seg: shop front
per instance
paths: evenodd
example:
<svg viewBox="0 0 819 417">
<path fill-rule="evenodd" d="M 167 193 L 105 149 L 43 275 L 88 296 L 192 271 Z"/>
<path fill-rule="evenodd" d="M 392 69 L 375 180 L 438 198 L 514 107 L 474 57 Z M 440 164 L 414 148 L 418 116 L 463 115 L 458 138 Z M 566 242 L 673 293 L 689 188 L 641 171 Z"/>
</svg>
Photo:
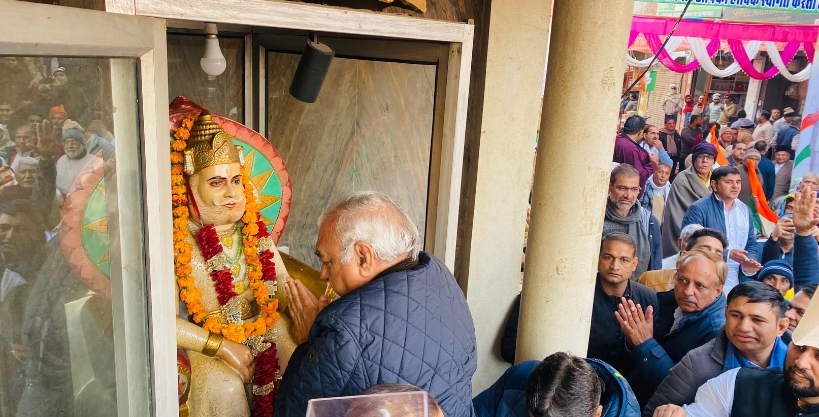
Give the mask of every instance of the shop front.
<svg viewBox="0 0 819 417">
<path fill-rule="evenodd" d="M 186 285 L 185 256 L 180 198 L 190 192 L 177 178 L 233 161 L 223 154 L 192 151 L 190 158 L 172 141 L 197 140 L 203 128 L 202 108 L 244 149 L 238 153 L 260 229 L 238 241 L 220 240 L 225 246 L 258 243 L 259 271 L 265 266 L 265 250 L 282 254 L 279 273 L 310 281 L 319 296 L 326 289 L 314 279 L 319 265 L 313 254 L 319 214 L 332 202 L 353 191 L 370 189 L 387 193 L 403 206 L 420 229 L 425 248 L 454 270 L 473 35 L 473 25 L 294 3 L 253 0 L 182 2 L 108 0 L 104 11 L 22 2 L 4 2 L 0 7 L 7 21 L 0 30 L 0 137 L 6 144 L 0 156 L 15 172 L 0 194 L 0 230 L 4 268 L 0 296 L 0 379 L 0 416 L 137 416 L 204 415 L 202 402 L 215 401 L 200 379 L 209 363 L 194 355 L 180 360 L 176 345 L 188 335 L 178 321 L 200 325 L 191 290 L 201 283 Z M 308 39 L 332 49 L 334 56 L 315 103 L 302 102 L 289 93 Z M 273 274 L 266 298 L 259 295 L 248 272 L 256 265 L 240 247 L 235 265 L 249 277 L 233 283 L 232 291 L 241 295 L 250 284 L 262 318 L 286 317 Z M 208 75 L 199 59 L 214 57 L 206 47 L 205 22 L 216 24 L 221 74 Z M 264 382 L 248 384 L 250 396 L 264 397 L 276 388 L 283 367 Z M 260 322 L 239 339 L 268 343 Z M 232 341 L 227 315 L 221 333 Z M 244 392 L 234 392 L 231 401 L 246 401 Z M 279 336 L 290 331 L 279 323 Z M 188 117 L 195 125 L 183 128 Z"/>
</svg>

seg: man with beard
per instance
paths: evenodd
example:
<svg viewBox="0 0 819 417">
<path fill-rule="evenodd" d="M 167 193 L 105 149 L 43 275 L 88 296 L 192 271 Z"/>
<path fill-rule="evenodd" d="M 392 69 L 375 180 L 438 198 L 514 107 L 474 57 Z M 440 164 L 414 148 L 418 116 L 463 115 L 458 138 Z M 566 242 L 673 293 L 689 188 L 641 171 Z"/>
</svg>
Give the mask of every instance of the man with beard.
<svg viewBox="0 0 819 417">
<path fill-rule="evenodd" d="M 654 417 L 670 417 L 789 416 L 819 416 L 819 387 L 815 384 L 819 376 L 819 304 L 812 304 L 807 309 L 805 316 L 793 334 L 793 339 L 788 348 L 783 369 L 736 368 L 728 371 L 708 381 L 698 389 L 693 403 L 681 407 L 677 405 L 665 405 L 657 408 L 654 413 Z"/>
<path fill-rule="evenodd" d="M 660 269 L 662 264 L 661 241 L 659 222 L 650 212 L 641 206 L 637 199 L 641 190 L 640 175 L 635 168 L 627 164 L 621 164 L 611 172 L 608 198 L 603 228 L 603 236 L 616 232 L 628 234 L 636 243 L 636 256 L 639 261 L 630 279 L 635 280 L 646 271 Z"/>
<path fill-rule="evenodd" d="M 735 416 L 755 415 L 774 416 L 819 416 L 819 392 L 814 381 L 819 375 L 819 305 L 809 305 L 801 296 L 796 304 L 807 308 L 793 312 L 789 310 L 786 314 L 791 326 L 796 326 L 785 359 L 784 373 L 780 370 L 762 370 L 747 368 L 733 369 L 709 381 L 698 389 L 694 403 L 686 406 L 666 405 L 656 409 L 654 415 L 662 417 Z M 809 187 L 805 187 L 794 196 L 794 222 L 797 236 L 812 240 L 811 230 L 819 224 L 819 217 L 812 215 L 816 206 L 816 193 Z M 819 263 L 815 245 L 806 263 Z M 798 270 L 804 266 L 797 262 Z M 806 288 L 813 292 L 816 287 Z"/>
<path fill-rule="evenodd" d="M 674 365 L 680 361 L 688 352 L 710 341 L 725 323 L 724 309 L 726 305 L 725 297 L 722 292 L 727 266 L 721 257 L 709 251 L 692 250 L 680 258 L 675 276 L 675 284 L 672 290 L 657 295 L 658 308 L 654 318 L 648 310 L 645 315 L 632 301 L 623 299 L 615 315 L 625 336 L 626 344 L 634 364 L 632 371 L 627 377 L 641 405 L 646 403 Z"/>
<path fill-rule="evenodd" d="M 737 285 L 728 296 L 728 304 L 725 311 L 726 321 L 725 326 L 714 339 L 702 346 L 689 352 L 670 372 L 643 410 L 643 416 L 648 417 L 652 415 L 655 408 L 664 404 L 674 404 L 681 405 L 693 402 L 698 387 L 727 370 L 743 367 L 763 368 L 779 368 L 783 366 L 788 344 L 781 339 L 788 327 L 788 320 L 785 316 L 786 302 L 783 296 L 773 288 L 760 282 L 751 281 Z"/>
<path fill-rule="evenodd" d="M 57 188 L 63 195 L 67 195 L 76 177 L 88 163 L 97 157 L 87 152 L 84 132 L 77 128 L 70 128 L 64 130 L 62 134 L 63 146 L 65 151 L 65 155 L 61 156 L 56 165 L 57 173 Z"/>
<path fill-rule="evenodd" d="M 711 193 L 709 189 L 711 170 L 717 154 L 716 148 L 709 143 L 700 143 L 694 149 L 692 155 L 692 165 L 680 173 L 671 185 L 663 214 L 662 231 L 662 243 L 663 255 L 667 257 L 676 254 L 680 251 L 677 240 L 681 233 L 683 219 L 688 208 L 695 202 Z"/>
</svg>

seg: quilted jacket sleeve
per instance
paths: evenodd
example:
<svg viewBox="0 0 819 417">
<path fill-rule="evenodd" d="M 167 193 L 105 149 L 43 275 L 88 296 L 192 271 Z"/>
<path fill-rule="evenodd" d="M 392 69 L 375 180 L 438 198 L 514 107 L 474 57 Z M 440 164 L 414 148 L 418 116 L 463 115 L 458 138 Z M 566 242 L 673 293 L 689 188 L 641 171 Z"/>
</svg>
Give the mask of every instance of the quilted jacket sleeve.
<svg viewBox="0 0 819 417">
<path fill-rule="evenodd" d="M 699 384 L 695 384 L 694 365 L 691 354 L 684 356 L 681 361 L 672 368 L 670 372 L 657 389 L 643 410 L 642 417 L 651 417 L 658 406 L 669 404 L 682 405 L 691 403 L 694 400 Z"/>
<path fill-rule="evenodd" d="M 291 359 L 287 371 L 289 383 L 283 385 L 277 399 L 275 417 L 301 417 L 306 414 L 308 400 L 347 395 L 348 392 L 360 392 L 367 388 L 370 384 L 361 360 L 361 350 L 356 339 L 343 322 L 327 316 L 322 321 L 326 324 L 311 336 L 311 341 L 298 364 Z"/>
</svg>

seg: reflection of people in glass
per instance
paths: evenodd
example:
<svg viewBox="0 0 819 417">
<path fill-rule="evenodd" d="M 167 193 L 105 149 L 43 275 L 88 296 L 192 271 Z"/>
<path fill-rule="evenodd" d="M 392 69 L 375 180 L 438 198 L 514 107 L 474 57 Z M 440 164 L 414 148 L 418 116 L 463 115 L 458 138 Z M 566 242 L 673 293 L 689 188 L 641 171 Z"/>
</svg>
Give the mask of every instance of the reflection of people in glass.
<svg viewBox="0 0 819 417">
<path fill-rule="evenodd" d="M 23 391 L 16 415 L 20 417 L 37 416 L 108 416 L 116 414 L 116 393 L 111 300 L 104 296 L 89 291 L 75 273 L 63 252 L 63 240 L 68 237 L 56 232 L 47 243 L 47 257 L 43 262 L 25 304 L 22 333 L 24 360 Z M 106 191 L 114 197 L 116 184 L 114 174 L 105 178 Z M 111 253 L 116 253 L 117 237 L 112 232 L 109 236 Z M 52 181 L 50 195 L 54 198 L 54 182 Z M 65 228 L 65 223 L 61 223 L 60 229 Z"/>
<path fill-rule="evenodd" d="M 38 271 L 45 258 L 45 236 L 44 229 L 36 211 L 29 200 L 4 199 L 0 204 L 0 259 L 2 263 L 2 272 L 0 280 L 0 319 L 0 380 L 4 381 L 0 386 L 0 416 L 13 415 L 22 392 L 22 383 L 24 350 L 21 337 L 24 310 L 31 289 L 36 279 Z"/>
</svg>

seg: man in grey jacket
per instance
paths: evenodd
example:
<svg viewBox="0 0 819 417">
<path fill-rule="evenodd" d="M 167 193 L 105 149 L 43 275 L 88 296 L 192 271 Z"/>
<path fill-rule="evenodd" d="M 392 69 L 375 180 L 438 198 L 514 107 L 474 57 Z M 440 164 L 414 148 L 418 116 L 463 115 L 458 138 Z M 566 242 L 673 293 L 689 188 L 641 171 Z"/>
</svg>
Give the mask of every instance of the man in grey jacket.
<svg viewBox="0 0 819 417">
<path fill-rule="evenodd" d="M 769 285 L 761 282 L 751 281 L 737 286 L 729 293 L 725 326 L 714 339 L 702 346 L 689 352 L 679 363 L 675 365 L 644 408 L 642 413 L 644 417 L 653 415 L 655 408 L 665 404 L 685 405 L 693 402 L 698 388 L 704 383 L 728 370 L 740 367 L 773 368 L 782 368 L 787 350 L 787 344 L 781 340 L 781 336 L 787 331 L 789 322 L 785 315 L 787 309 L 785 300 L 779 292 Z"/>
</svg>

